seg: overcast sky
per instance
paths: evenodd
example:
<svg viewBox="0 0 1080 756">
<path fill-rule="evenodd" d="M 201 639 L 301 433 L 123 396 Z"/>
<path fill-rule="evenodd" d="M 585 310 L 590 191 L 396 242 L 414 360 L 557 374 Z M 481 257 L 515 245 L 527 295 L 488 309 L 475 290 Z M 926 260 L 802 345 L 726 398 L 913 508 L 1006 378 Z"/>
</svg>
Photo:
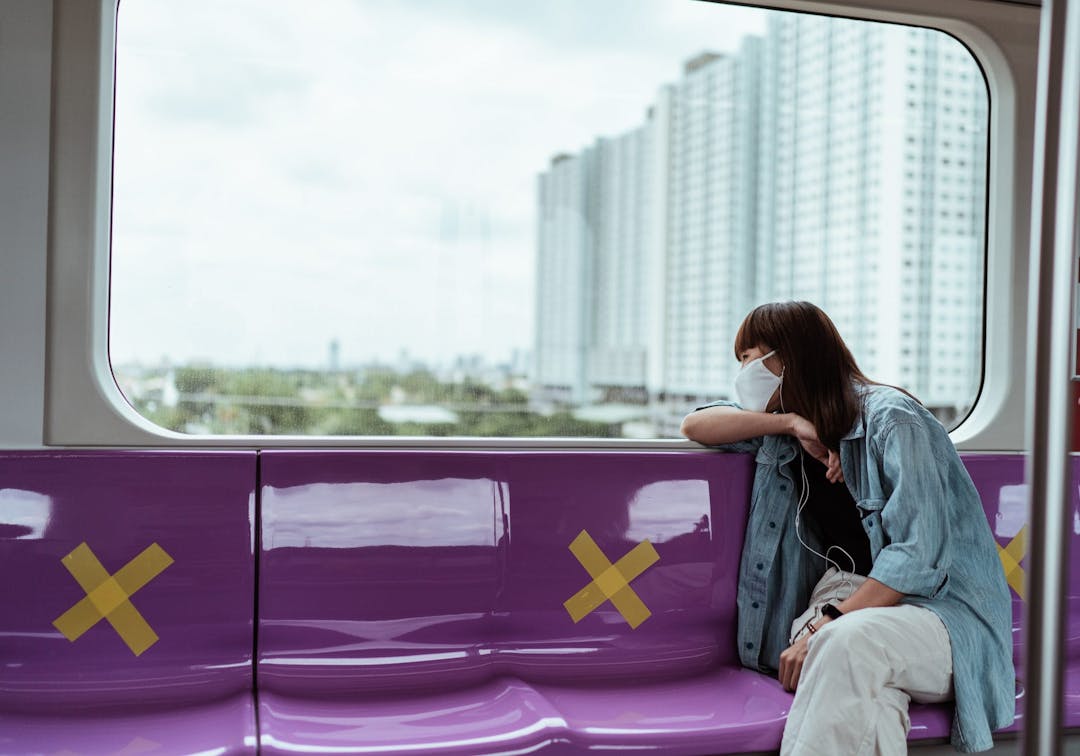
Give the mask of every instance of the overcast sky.
<svg viewBox="0 0 1080 756">
<path fill-rule="evenodd" d="M 556 152 L 576 152 L 602 135 L 615 135 L 639 125 L 659 86 L 678 79 L 683 61 L 703 50 L 733 51 L 744 34 L 763 32 L 765 12 L 690 0 L 313 0 L 303 3 L 260 0 L 122 0 L 119 12 L 111 325 L 111 352 L 114 363 L 207 360 L 218 364 L 326 365 L 329 341 L 340 340 L 342 364 L 395 359 L 401 350 L 430 363 L 473 352 L 498 360 L 533 345 L 536 178 Z"/>
</svg>

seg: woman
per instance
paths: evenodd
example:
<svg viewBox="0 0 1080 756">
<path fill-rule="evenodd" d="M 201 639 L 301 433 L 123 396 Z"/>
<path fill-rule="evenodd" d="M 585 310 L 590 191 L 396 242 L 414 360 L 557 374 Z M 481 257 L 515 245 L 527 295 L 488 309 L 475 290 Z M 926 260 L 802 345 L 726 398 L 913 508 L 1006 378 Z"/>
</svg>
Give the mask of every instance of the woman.
<svg viewBox="0 0 1080 756">
<path fill-rule="evenodd" d="M 917 400 L 899 389 L 874 383 L 863 374 L 827 314 L 806 301 L 763 304 L 750 313 L 739 328 L 734 349 L 742 367 L 735 384 L 739 403 L 717 402 L 687 415 L 681 430 L 690 440 L 731 451 L 754 452 L 757 461 L 738 589 L 740 659 L 745 666 L 778 675 L 781 684 L 796 693 L 784 732 L 781 753 L 836 755 L 906 752 L 908 702 L 956 701 L 951 740 L 957 751 L 977 751 L 992 748 L 991 730 L 1012 724 L 1014 708 L 1010 597 L 992 535 L 975 488 L 944 428 Z"/>
</svg>

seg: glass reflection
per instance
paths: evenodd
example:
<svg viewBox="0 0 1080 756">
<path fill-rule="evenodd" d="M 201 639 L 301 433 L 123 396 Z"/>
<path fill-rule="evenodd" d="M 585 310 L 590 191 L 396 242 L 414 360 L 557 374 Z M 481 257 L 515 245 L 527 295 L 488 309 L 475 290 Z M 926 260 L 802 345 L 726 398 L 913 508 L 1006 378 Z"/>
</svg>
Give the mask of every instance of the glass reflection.
<svg viewBox="0 0 1080 756">
<path fill-rule="evenodd" d="M 443 478 L 388 483 L 360 482 L 334 484 L 320 483 L 284 488 L 267 487 L 264 494 L 267 522 L 265 547 L 269 549 L 288 547 L 345 548 L 373 546 L 492 546 L 494 542 L 493 507 L 498 495 L 494 482 L 482 479 Z"/>
<path fill-rule="evenodd" d="M 8 488 L 0 490 L 0 539 L 42 539 L 51 516 L 52 500 L 50 496 L 27 490 Z"/>
<path fill-rule="evenodd" d="M 710 531 L 708 515 L 710 503 L 708 482 L 702 480 L 670 480 L 649 483 L 638 489 L 629 504 L 629 524 L 626 535 L 627 539 L 638 542 L 648 539 L 655 545 L 688 533 L 705 533 L 707 538 Z"/>
<path fill-rule="evenodd" d="M 999 489 L 997 512 L 994 518 L 993 529 L 995 536 L 1000 539 L 1011 539 L 1016 536 L 1027 522 L 1027 484 L 1019 484 L 1015 485 L 1003 485 Z"/>
</svg>

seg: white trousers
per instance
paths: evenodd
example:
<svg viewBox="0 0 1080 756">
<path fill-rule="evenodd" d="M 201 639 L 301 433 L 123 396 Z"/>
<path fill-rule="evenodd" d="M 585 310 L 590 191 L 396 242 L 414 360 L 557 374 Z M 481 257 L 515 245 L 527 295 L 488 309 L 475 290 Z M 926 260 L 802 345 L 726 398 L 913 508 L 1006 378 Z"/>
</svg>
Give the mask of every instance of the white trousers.
<svg viewBox="0 0 1080 756">
<path fill-rule="evenodd" d="M 808 641 L 808 651 L 782 738 L 781 755 L 857 756 L 907 754 L 908 714 L 909 700 L 925 703 L 947 701 L 953 698 L 951 646 L 946 627 L 931 610 L 908 605 L 857 610 L 826 624 Z M 866 578 L 830 570 L 814 589 L 809 609 L 792 624 L 792 637 L 802 634 L 807 620 L 819 616 L 821 605 L 838 602 L 855 590 Z"/>
</svg>

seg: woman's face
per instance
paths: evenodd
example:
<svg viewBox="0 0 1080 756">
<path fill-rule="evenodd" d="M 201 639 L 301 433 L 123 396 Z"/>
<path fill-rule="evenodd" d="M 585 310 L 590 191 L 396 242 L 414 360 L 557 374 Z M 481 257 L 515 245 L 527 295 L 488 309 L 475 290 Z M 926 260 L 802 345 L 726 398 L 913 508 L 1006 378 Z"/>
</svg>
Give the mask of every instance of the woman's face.
<svg viewBox="0 0 1080 756">
<path fill-rule="evenodd" d="M 772 348 L 766 345 L 760 345 L 743 350 L 738 355 L 740 363 L 744 367 L 750 362 L 772 351 Z M 763 361 L 763 365 L 775 375 L 780 376 L 782 372 L 782 364 L 778 356 L 774 354 Z M 775 390 L 766 407 L 766 412 L 772 412 L 781 408 L 780 397 L 782 386 Z"/>
</svg>

